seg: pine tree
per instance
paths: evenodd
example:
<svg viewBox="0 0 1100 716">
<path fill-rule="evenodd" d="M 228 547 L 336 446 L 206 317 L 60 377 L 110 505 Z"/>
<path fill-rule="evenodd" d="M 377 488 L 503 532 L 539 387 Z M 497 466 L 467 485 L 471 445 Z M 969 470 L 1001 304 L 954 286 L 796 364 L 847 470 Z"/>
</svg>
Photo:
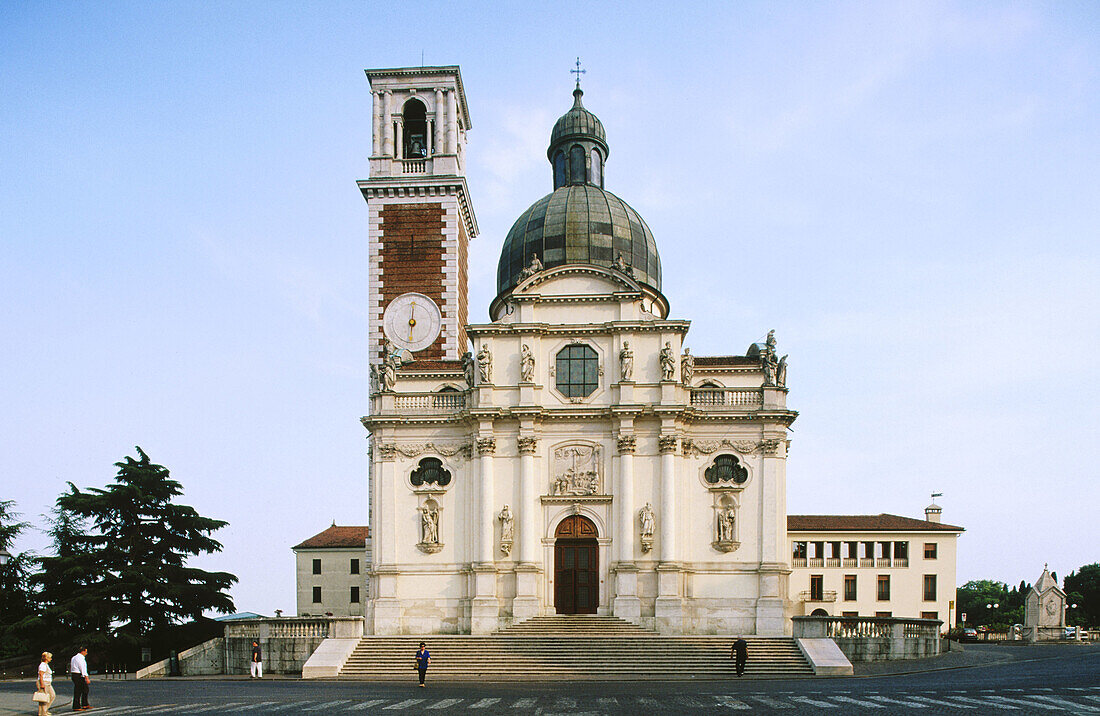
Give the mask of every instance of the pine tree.
<svg viewBox="0 0 1100 716">
<path fill-rule="evenodd" d="M 175 504 L 172 500 L 182 494 L 182 484 L 170 478 L 168 468 L 153 463 L 140 447 L 136 448 L 139 458 L 127 457 L 116 465 L 119 469 L 113 485 L 82 491 L 70 482 L 68 491 L 59 497 L 56 506 L 74 521 L 86 521 L 90 527 L 84 535 L 75 535 L 68 524 L 64 529 L 66 554 L 51 566 L 61 578 L 69 580 L 73 594 L 58 594 L 52 602 L 59 612 L 71 615 L 72 623 L 100 629 L 108 627 L 125 643 L 136 644 L 153 631 L 162 632 L 189 619 L 199 619 L 204 611 L 233 612 L 233 603 L 226 591 L 238 578 L 225 572 L 208 572 L 186 566 L 190 556 L 221 551 L 222 545 L 209 535 L 228 523 L 200 516 L 192 507 Z"/>
<path fill-rule="evenodd" d="M 42 614 L 38 628 L 48 644 L 73 646 L 75 642 L 95 634 L 106 634 L 110 625 L 110 605 L 99 601 L 95 591 L 88 587 L 96 582 L 96 571 L 91 568 L 92 561 L 86 553 L 83 539 L 88 533 L 86 521 L 57 505 L 49 515 L 44 516 L 49 526 L 47 532 L 52 538 L 51 555 L 38 558 L 40 571 L 31 578 L 37 589 Z"/>
<path fill-rule="evenodd" d="M 13 500 L 0 501 L 0 548 L 10 554 L 6 564 L 0 565 L 0 658 L 25 655 L 30 647 L 26 637 L 29 624 L 33 619 L 35 611 L 34 599 L 29 579 L 30 570 L 35 557 L 27 553 L 12 554 L 11 550 L 17 537 L 30 525 L 19 520 L 20 514 L 14 511 L 15 504 Z"/>
</svg>

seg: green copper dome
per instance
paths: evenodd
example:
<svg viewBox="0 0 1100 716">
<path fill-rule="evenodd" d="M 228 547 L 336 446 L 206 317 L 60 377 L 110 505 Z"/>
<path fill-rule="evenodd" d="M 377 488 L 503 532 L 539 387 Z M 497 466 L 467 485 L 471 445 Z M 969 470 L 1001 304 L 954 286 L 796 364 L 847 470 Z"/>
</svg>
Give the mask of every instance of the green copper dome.
<svg viewBox="0 0 1100 716">
<path fill-rule="evenodd" d="M 506 237 L 498 264 L 498 298 L 521 282 L 525 268 L 529 267 L 535 254 L 545 269 L 568 264 L 582 264 L 613 268 L 619 255 L 636 280 L 661 292 L 660 260 L 652 233 L 640 215 L 620 198 L 603 189 L 603 164 L 609 152 L 602 123 L 596 116 L 583 107 L 581 89 L 574 90 L 574 105 L 554 126 L 547 155 L 553 168 L 554 191 L 533 204 L 516 221 Z"/>
</svg>

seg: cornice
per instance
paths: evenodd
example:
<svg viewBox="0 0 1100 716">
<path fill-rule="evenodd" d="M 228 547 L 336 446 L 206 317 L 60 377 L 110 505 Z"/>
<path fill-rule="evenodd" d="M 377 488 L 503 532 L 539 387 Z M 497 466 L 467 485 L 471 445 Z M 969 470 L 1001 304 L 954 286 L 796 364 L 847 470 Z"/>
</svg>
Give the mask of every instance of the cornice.
<svg viewBox="0 0 1100 716">
<path fill-rule="evenodd" d="M 570 324 L 520 323 L 470 324 L 466 326 L 467 334 L 472 337 L 515 334 L 534 335 L 598 335 L 603 334 L 612 335 L 621 333 L 636 332 L 664 333 L 675 332 L 686 334 L 690 327 L 690 321 L 662 319 L 651 321 L 617 321 L 594 324 Z"/>
<path fill-rule="evenodd" d="M 459 205 L 459 209 L 466 227 L 469 238 L 474 239 L 479 233 L 471 202 L 467 183 L 465 177 L 455 175 L 449 176 L 425 175 L 413 177 L 381 177 L 356 181 L 365 199 L 378 198 L 456 196 Z"/>
</svg>

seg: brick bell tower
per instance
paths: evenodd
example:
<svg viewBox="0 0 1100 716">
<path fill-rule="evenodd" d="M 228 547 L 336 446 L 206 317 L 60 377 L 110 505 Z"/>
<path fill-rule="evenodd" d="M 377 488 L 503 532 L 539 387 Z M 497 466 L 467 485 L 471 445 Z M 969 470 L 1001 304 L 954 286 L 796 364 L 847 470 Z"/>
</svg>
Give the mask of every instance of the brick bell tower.
<svg viewBox="0 0 1100 716">
<path fill-rule="evenodd" d="M 464 174 L 466 134 L 471 124 L 458 66 L 366 70 L 373 97 L 373 137 L 369 179 L 357 181 L 369 209 L 369 362 L 379 364 L 384 337 L 417 360 L 458 360 L 467 349 L 465 327 L 468 317 L 468 243 L 478 232 Z"/>
</svg>

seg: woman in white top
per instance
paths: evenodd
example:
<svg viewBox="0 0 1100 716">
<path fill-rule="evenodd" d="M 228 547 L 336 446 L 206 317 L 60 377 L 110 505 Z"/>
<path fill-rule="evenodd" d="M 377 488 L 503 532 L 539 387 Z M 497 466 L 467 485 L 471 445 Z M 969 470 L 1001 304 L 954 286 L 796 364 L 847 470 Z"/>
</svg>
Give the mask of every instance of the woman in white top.
<svg viewBox="0 0 1100 716">
<path fill-rule="evenodd" d="M 55 692 L 52 686 L 52 670 L 48 664 L 52 659 L 52 654 L 44 651 L 41 655 L 41 662 L 38 669 L 37 685 L 37 691 L 44 692 L 49 696 L 48 700 L 44 702 L 38 702 L 38 716 L 50 716 L 50 707 L 56 698 Z"/>
</svg>

